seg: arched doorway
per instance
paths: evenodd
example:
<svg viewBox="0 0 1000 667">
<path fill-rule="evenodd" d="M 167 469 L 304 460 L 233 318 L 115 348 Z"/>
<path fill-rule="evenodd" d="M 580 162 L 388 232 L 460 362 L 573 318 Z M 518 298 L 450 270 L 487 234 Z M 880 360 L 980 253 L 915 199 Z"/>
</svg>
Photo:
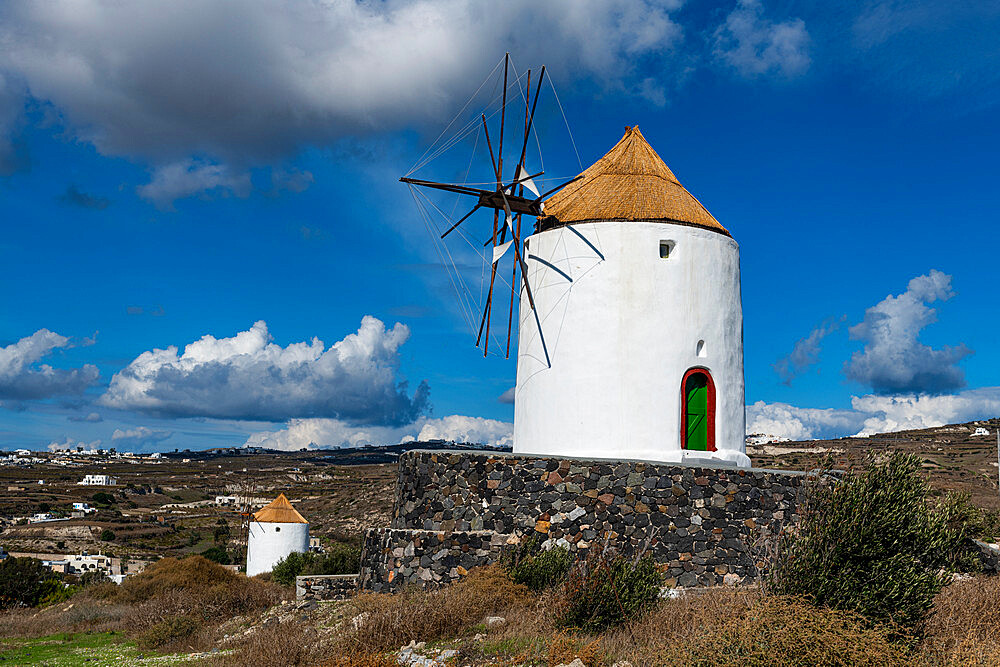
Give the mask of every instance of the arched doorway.
<svg viewBox="0 0 1000 667">
<path fill-rule="evenodd" d="M 701 451 L 716 451 L 715 438 L 715 406 L 716 400 L 714 383 L 708 370 L 701 368 L 692 368 L 687 371 L 682 379 L 681 396 L 682 402 L 681 445 L 682 449 Z"/>
</svg>

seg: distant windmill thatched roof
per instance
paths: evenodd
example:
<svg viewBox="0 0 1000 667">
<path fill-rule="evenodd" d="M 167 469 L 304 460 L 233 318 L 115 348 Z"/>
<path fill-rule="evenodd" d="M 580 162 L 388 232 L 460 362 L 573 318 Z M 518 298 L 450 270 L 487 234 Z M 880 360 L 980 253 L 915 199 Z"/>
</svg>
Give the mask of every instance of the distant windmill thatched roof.
<svg viewBox="0 0 1000 667">
<path fill-rule="evenodd" d="M 264 523 L 308 523 L 300 513 L 296 511 L 282 492 L 276 499 L 253 515 L 254 521 Z"/>
<path fill-rule="evenodd" d="M 637 127 L 628 127 L 622 139 L 605 155 L 582 173 L 580 178 L 544 202 L 544 216 L 539 218 L 538 227 L 539 231 L 578 222 L 597 221 L 663 221 L 707 228 L 728 235 L 728 231 L 679 182 L 676 177 L 645 139 Z"/>
</svg>

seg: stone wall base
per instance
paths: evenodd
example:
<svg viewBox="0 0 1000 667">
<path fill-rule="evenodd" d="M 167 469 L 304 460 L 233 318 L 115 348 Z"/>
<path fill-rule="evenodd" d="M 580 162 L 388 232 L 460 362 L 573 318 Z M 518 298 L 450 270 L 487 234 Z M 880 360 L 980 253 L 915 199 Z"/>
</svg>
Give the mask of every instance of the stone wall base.
<svg viewBox="0 0 1000 667">
<path fill-rule="evenodd" d="M 305 575 L 296 577 L 296 599 L 302 601 L 306 600 L 325 601 L 334 601 L 345 600 L 356 594 L 359 589 L 359 575 L 355 574 L 345 575 Z"/>
<path fill-rule="evenodd" d="M 495 453 L 410 451 L 401 456 L 391 528 L 369 530 L 362 552 L 360 588 L 380 592 L 397 591 L 410 584 L 427 587 L 447 583 L 463 576 L 470 568 L 495 562 L 505 547 L 533 538 L 547 548 L 561 546 L 583 557 L 592 545 L 608 543 L 626 554 L 647 553 L 665 569 L 669 586 L 691 587 L 754 582 L 766 570 L 767 555 L 782 531 L 795 522 L 804 473 L 727 467 L 712 468 L 625 460 L 588 460 Z"/>
<path fill-rule="evenodd" d="M 380 592 L 398 591 L 409 585 L 426 586 L 449 583 L 464 576 L 471 568 L 495 562 L 511 537 L 494 531 L 437 531 L 389 528 L 391 529 L 372 529 L 367 533 L 363 549 L 360 585 L 365 591 Z"/>
</svg>

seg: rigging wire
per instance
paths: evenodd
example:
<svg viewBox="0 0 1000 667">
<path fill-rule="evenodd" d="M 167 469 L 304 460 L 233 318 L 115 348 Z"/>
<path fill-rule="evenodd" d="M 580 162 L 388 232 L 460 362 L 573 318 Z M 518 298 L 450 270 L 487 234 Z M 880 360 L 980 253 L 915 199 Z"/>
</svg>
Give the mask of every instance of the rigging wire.
<svg viewBox="0 0 1000 667">
<path fill-rule="evenodd" d="M 469 305 L 459 289 L 452 274 L 452 269 L 464 285 L 450 252 L 444 243 L 435 243 L 435 248 L 442 264 L 446 269 L 449 279 L 458 297 L 462 315 L 469 327 L 470 333 L 476 331 Z M 416 195 L 414 186 L 408 187 L 427 230 L 433 240 L 435 234 L 431 224 L 430 216 Z M 441 248 L 448 254 L 448 261 L 446 261 Z"/>
<path fill-rule="evenodd" d="M 579 167 L 582 173 L 584 169 L 569 123 L 553 82 L 551 75 L 548 80 L 555 99 L 562 116 L 574 150 L 575 154 L 577 158 Z"/>
<path fill-rule="evenodd" d="M 411 168 L 406 175 L 408 176 L 419 170 L 451 149 L 467 136 L 480 122 L 480 118 L 476 116 L 470 120 L 450 138 L 435 150 L 433 145 L 425 153 Z M 484 111 L 490 109 L 502 96 L 498 93 L 484 106 Z M 449 123 L 449 127 L 454 124 L 460 114 L 461 116 L 470 103 L 470 99 L 456 117 Z M 500 110 L 499 106 L 487 116 L 491 120 Z M 486 84 L 485 80 L 477 92 Z M 442 134 L 434 143 L 440 141 Z M 513 85 L 508 82 L 508 89 Z M 513 100 L 507 102 L 508 107 Z"/>
<path fill-rule="evenodd" d="M 442 131 L 417 162 L 419 163 L 434 147 L 441 138 L 447 133 L 451 126 L 472 102 L 486 84 L 493 76 L 497 71 L 505 58 L 501 58 L 490 73 L 483 81 L 477 89 L 469 98 L 460 110 Z M 417 168 L 411 168 L 407 175 L 411 174 Z"/>
</svg>

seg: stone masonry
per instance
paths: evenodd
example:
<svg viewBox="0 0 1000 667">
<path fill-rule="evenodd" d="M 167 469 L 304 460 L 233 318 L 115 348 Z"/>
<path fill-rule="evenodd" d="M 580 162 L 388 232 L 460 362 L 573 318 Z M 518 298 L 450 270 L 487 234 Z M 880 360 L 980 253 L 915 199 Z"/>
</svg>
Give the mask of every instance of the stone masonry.
<svg viewBox="0 0 1000 667">
<path fill-rule="evenodd" d="M 546 547 L 560 545 L 583 555 L 591 545 L 606 540 L 627 554 L 645 551 L 668 570 L 668 585 L 689 587 L 753 581 L 760 576 L 765 548 L 784 527 L 797 519 L 795 512 L 805 475 L 801 473 L 730 467 L 700 467 L 625 460 L 583 460 L 495 453 L 410 451 L 401 456 L 391 528 L 370 530 L 362 552 L 361 588 L 374 591 L 393 591 L 410 584 L 432 585 L 456 580 L 473 567 L 494 562 L 506 546 L 534 536 Z"/>
<path fill-rule="evenodd" d="M 358 591 L 359 585 L 359 575 L 353 574 L 345 575 L 306 575 L 296 577 L 296 600 L 334 601 L 348 599 Z"/>
</svg>

